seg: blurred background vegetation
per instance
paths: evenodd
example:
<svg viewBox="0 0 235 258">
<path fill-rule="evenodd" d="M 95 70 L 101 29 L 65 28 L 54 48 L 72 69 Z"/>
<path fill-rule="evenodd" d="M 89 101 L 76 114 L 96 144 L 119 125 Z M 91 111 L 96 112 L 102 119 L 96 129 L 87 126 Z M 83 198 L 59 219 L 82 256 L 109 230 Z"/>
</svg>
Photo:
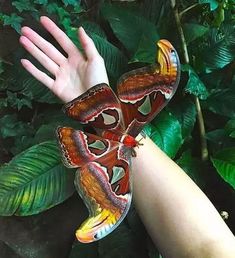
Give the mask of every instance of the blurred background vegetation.
<svg viewBox="0 0 235 258">
<path fill-rule="evenodd" d="M 0 258 L 66 258 L 85 257 L 120 258 L 141 257 L 157 258 L 161 257 L 149 238 L 133 206 L 125 220 L 111 235 L 96 243 L 83 245 L 74 240 L 74 231 L 86 216 L 86 210 L 73 187 L 74 171 L 66 169 L 61 163 L 60 156 L 55 140 L 55 128 L 59 125 L 68 125 L 79 129 L 80 125 L 66 117 L 61 110 L 62 103 L 43 86 L 28 74 L 21 66 L 20 59 L 26 57 L 32 60 L 19 44 L 20 28 L 25 25 L 30 26 L 54 44 L 54 39 L 39 25 L 39 16 L 46 15 L 53 19 L 80 48 L 77 38 L 77 28 L 82 25 L 94 41 L 100 53 L 104 57 L 112 88 L 115 89 L 117 80 L 124 72 L 155 62 L 156 41 L 161 38 L 166 38 L 172 42 L 179 54 L 182 65 L 181 81 L 176 95 L 167 107 L 144 129 L 154 142 L 182 167 L 207 195 L 221 214 L 230 228 L 235 234 L 235 76 L 235 0 L 177 0 L 101 1 L 87 0 L 18 0 L 12 1 L 0 0 Z"/>
</svg>

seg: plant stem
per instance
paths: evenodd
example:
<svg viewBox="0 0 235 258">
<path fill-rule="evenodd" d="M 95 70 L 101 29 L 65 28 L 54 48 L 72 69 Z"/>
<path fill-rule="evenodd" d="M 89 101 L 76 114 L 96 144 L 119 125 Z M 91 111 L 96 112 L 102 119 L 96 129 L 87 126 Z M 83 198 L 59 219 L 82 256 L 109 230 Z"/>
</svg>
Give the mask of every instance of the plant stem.
<svg viewBox="0 0 235 258">
<path fill-rule="evenodd" d="M 200 136 L 201 140 L 201 157 L 202 161 L 204 161 L 208 160 L 208 153 L 207 142 L 205 136 L 205 128 L 203 116 L 200 103 L 199 98 L 195 96 L 195 102 L 197 113 L 197 117 L 199 125 Z"/>
<path fill-rule="evenodd" d="M 200 3 L 196 3 L 192 5 L 180 12 L 179 15 L 181 17 L 186 13 L 192 9 L 198 6 L 199 4 Z"/>
<path fill-rule="evenodd" d="M 208 152 L 207 143 L 205 135 L 205 128 L 203 116 L 199 99 L 196 95 L 194 99 L 194 100 L 197 112 L 197 117 L 199 125 L 200 138 L 201 142 L 201 157 L 202 161 L 204 161 L 208 160 Z M 189 57 L 188 50 L 184 34 L 180 19 L 180 16 L 176 0 L 171 0 L 171 4 L 175 17 L 177 28 L 178 29 L 182 45 L 182 46 L 184 61 L 187 64 L 189 64 Z"/>
</svg>

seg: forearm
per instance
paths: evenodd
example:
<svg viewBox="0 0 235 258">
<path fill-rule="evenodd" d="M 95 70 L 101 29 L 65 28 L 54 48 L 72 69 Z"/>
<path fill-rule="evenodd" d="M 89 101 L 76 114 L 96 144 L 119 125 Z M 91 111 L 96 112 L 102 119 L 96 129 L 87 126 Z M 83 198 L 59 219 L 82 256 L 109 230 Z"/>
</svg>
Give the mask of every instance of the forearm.
<svg viewBox="0 0 235 258">
<path fill-rule="evenodd" d="M 214 207 L 205 195 L 187 175 L 149 139 L 147 138 L 143 140 L 144 145 L 136 149 L 137 153 L 137 157 L 133 160 L 134 200 L 139 213 L 146 228 L 153 240 L 160 250 L 161 253 L 167 257 L 203 257 L 207 258 L 214 257 L 234 257 L 235 251 L 235 242 L 234 237 Z"/>
</svg>

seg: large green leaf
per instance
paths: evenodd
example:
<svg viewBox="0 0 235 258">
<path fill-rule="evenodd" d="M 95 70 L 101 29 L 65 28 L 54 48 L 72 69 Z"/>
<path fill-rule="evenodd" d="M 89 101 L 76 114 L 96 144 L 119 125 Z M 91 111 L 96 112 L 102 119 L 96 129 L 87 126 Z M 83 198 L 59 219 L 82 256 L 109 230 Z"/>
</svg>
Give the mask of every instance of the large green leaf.
<svg viewBox="0 0 235 258">
<path fill-rule="evenodd" d="M 214 0 L 199 0 L 199 3 L 202 4 L 209 4 L 210 6 L 210 10 L 212 10 L 212 11 L 216 9 L 217 8 L 219 4 L 218 1 Z"/>
<path fill-rule="evenodd" d="M 137 48 L 137 50 L 129 62 L 130 63 L 135 62 L 152 63 L 156 62 L 156 58 L 157 46 L 156 44 L 153 44 L 153 42 L 156 42 L 156 38 L 154 38 L 153 37 L 152 42 L 144 33 L 140 39 L 139 44 Z"/>
<path fill-rule="evenodd" d="M 109 76 L 111 76 L 114 80 L 118 78 L 126 69 L 127 65 L 127 59 L 123 53 L 116 47 L 108 41 L 102 37 L 96 34 L 92 34 L 91 37 L 93 40 L 101 56 L 104 58 L 107 71 L 108 71 Z"/>
<path fill-rule="evenodd" d="M 182 143 L 183 142 L 182 137 L 181 126 L 179 122 L 170 112 L 164 111 L 163 111 L 153 120 L 152 125 L 148 125 L 144 128 L 144 132 L 166 153 L 169 157 L 174 158 Z"/>
<path fill-rule="evenodd" d="M 156 29 L 155 25 L 141 15 L 141 12 L 133 8 L 128 8 L 112 5 L 104 5 L 102 9 L 102 13 L 104 17 L 109 23 L 112 28 L 114 33 L 117 37 L 127 49 L 131 56 L 133 56 L 132 61 L 142 61 L 152 63 L 155 57 L 156 47 L 155 43 L 159 38 Z M 146 60 L 142 60 L 144 56 Z M 150 59 L 145 57 L 152 57 Z M 151 54 L 146 54 L 145 52 L 149 53 Z"/>
<path fill-rule="evenodd" d="M 207 41 L 204 49 L 202 53 L 202 59 L 206 65 L 209 70 L 222 68 L 232 62 L 235 58 L 235 28 L 234 24 L 222 24 L 224 25 L 219 28 L 221 29 L 213 28 L 211 29 L 208 35 Z"/>
<path fill-rule="evenodd" d="M 149 20 L 155 24 L 159 25 L 159 22 L 165 13 L 164 12 L 166 8 L 167 10 L 166 6 L 168 3 L 167 1 L 163 0 L 157 0 L 159 1 L 153 0 L 144 0 L 141 7 L 144 18 L 145 17 Z"/>
<path fill-rule="evenodd" d="M 210 150 L 211 148 L 211 153 L 212 155 L 217 152 L 221 150 L 221 149 L 228 148 L 235 146 L 235 139 L 233 139 L 230 137 L 228 132 L 224 129 L 215 129 L 217 130 L 210 131 L 206 133 L 206 137 L 209 142 Z"/>
<path fill-rule="evenodd" d="M 23 86 L 23 90 L 20 92 L 24 95 L 29 97 L 29 98 L 34 100 L 38 102 L 45 103 L 51 103 L 49 104 L 57 103 L 61 103 L 61 102 L 48 88 L 43 85 L 38 81 L 34 78 L 30 76 L 27 76 L 22 82 Z"/>
<path fill-rule="evenodd" d="M 201 37 L 207 33 L 209 29 L 209 28 L 199 24 L 193 23 L 184 23 L 183 28 L 186 40 L 188 44 L 196 39 Z"/>
<path fill-rule="evenodd" d="M 104 31 L 99 25 L 99 24 L 89 21 L 84 21 L 83 23 L 82 21 L 82 26 L 88 34 L 89 35 L 95 34 L 103 38 L 103 39 L 107 39 L 107 37 Z"/>
<path fill-rule="evenodd" d="M 217 171 L 224 180 L 228 183 L 235 189 L 235 147 L 231 148 L 225 149 L 219 152 L 214 156 L 211 158 L 213 164 Z"/>
<path fill-rule="evenodd" d="M 183 139 L 189 137 L 194 127 L 196 120 L 196 116 L 197 114 L 195 105 L 191 100 L 185 99 L 177 103 L 170 109 L 173 114 L 179 121 L 181 125 L 182 129 L 182 135 Z"/>
<path fill-rule="evenodd" d="M 213 112 L 217 114 L 218 114 L 232 118 L 234 118 L 235 116 L 235 94 L 234 90 L 230 89 L 225 89 L 227 90 L 221 90 L 210 95 L 210 97 L 205 101 L 203 103 L 204 108 L 208 109 Z"/>
<path fill-rule="evenodd" d="M 63 166 L 61 162 L 61 155 L 56 143 L 54 142 L 46 142 L 32 147 L 15 157 L 11 162 L 0 169 L 0 215 L 5 216 L 16 215 L 25 216 L 39 213 L 48 209 L 62 202 L 72 195 L 74 191 L 73 182 L 74 174 Z"/>
</svg>

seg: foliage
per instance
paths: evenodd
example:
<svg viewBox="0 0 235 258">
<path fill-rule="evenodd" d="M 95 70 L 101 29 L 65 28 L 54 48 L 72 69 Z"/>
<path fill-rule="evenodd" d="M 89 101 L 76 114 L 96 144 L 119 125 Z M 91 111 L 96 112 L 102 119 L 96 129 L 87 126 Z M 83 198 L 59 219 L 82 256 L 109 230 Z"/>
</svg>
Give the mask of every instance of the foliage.
<svg viewBox="0 0 235 258">
<path fill-rule="evenodd" d="M 219 211 L 225 210 L 234 215 L 235 161 L 235 81 L 234 73 L 235 60 L 235 8 L 233 0 L 217 0 L 179 1 L 178 9 L 189 55 L 189 62 L 185 63 L 185 54 L 179 32 L 175 25 L 174 14 L 169 1 L 144 0 L 127 2 L 109 1 L 96 1 L 90 6 L 89 1 L 69 0 L 12 0 L 9 8 L 0 10 L 0 20 L 3 31 L 12 28 L 11 33 L 20 33 L 21 26 L 29 24 L 54 43 L 52 39 L 40 28 L 38 21 L 41 15 L 47 15 L 53 18 L 80 48 L 77 38 L 77 27 L 82 25 L 94 41 L 105 61 L 112 87 L 114 88 L 118 77 L 127 71 L 155 61 L 156 40 L 163 38 L 169 39 L 177 49 L 182 63 L 182 73 L 180 85 L 175 97 L 163 111 L 144 130 L 153 140 L 161 148 L 182 167 L 189 176 L 209 195 L 216 196 L 214 202 Z M 47 214 L 48 210 L 60 209 L 60 203 L 76 202 L 68 198 L 73 194 L 73 171 L 65 169 L 60 161 L 58 150 L 54 142 L 54 130 L 59 125 L 70 125 L 77 128 L 81 126 L 67 117 L 61 112 L 61 102 L 48 90 L 28 74 L 21 66 L 19 60 L 28 54 L 18 45 L 11 55 L 1 57 L 0 62 L 0 162 L 0 216 L 6 216 L 15 215 L 19 216 L 34 215 L 37 222 L 37 213 Z M 99 243 L 85 246 L 78 243 L 70 244 L 71 252 L 65 257 L 161 257 L 153 246 L 133 207 L 127 218 L 117 230 Z M 6 242 L 14 253 L 11 257 L 42 257 L 38 249 L 34 249 L 33 256 L 22 247 L 20 252 L 15 246 L 15 234 L 25 234 L 23 229 L 22 232 L 14 232 Z M 206 139 L 209 156 L 206 160 L 201 160 L 202 142 Z M 43 257 L 58 257 L 53 255 L 51 249 L 47 249 L 45 243 Z M 45 235 L 45 229 L 42 221 L 38 219 L 39 235 Z M 73 238 L 77 218 L 73 217 L 74 228 L 67 232 Z M 195 99 L 199 99 L 204 119 L 199 118 L 200 110 Z M 231 229 L 235 231 L 233 218 L 229 218 L 228 223 Z M 205 125 L 205 135 L 199 126 L 202 121 Z M 53 218 L 62 216 L 58 211 Z M 61 238 L 60 233 L 53 238 Z M 5 241 L 0 234 L 0 241 Z M 12 216 L 13 223 L 17 223 Z M 65 216 L 64 220 L 71 219 Z"/>
<path fill-rule="evenodd" d="M 73 173 L 67 170 L 60 161 L 60 157 L 59 150 L 55 142 L 45 142 L 43 143 L 32 147 L 17 156 L 6 165 L 2 167 L 0 177 L 0 204 L 0 211 L 1 215 L 7 216 L 15 214 L 16 215 L 24 216 L 38 213 L 56 205 L 66 199 L 73 194 L 74 190 L 73 183 Z"/>
</svg>

